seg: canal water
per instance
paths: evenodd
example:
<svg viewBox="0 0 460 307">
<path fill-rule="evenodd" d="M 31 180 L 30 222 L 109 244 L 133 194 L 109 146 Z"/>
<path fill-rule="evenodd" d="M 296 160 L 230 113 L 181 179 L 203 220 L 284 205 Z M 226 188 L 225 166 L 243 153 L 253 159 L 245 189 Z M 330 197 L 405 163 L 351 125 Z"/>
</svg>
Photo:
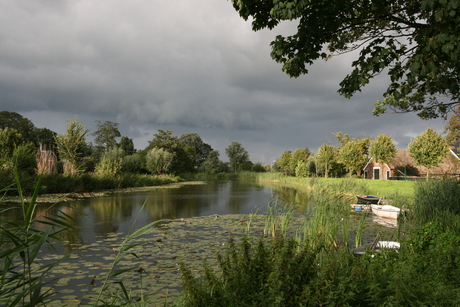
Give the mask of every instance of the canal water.
<svg viewBox="0 0 460 307">
<path fill-rule="evenodd" d="M 141 283 L 153 302 L 161 302 L 170 297 L 170 303 L 181 291 L 180 273 L 178 269 L 179 259 L 187 263 L 196 272 L 200 271 L 204 259 L 216 265 L 216 254 L 221 251 L 230 236 L 239 235 L 249 227 L 249 217 L 252 213 L 265 214 L 270 201 L 275 198 L 287 203 L 297 204 L 296 214 L 304 214 L 309 198 L 307 192 L 289 187 L 242 180 L 229 180 L 227 181 L 211 181 L 200 184 L 187 184 L 177 187 L 161 188 L 138 192 L 117 192 L 104 197 L 90 198 L 57 205 L 50 210 L 48 205 L 40 206 L 35 214 L 44 217 L 63 212 L 73 218 L 72 225 L 74 229 L 63 236 L 63 245 L 55 244 L 56 251 L 43 251 L 41 261 L 48 262 L 61 257 L 66 252 L 72 254 L 69 258 L 52 270 L 48 277 L 59 280 L 54 288 L 56 300 L 48 306 L 73 306 L 90 304 L 94 302 L 97 290 L 102 284 L 101 278 L 106 276 L 125 236 L 131 231 L 155 221 L 164 220 L 170 222 L 164 222 L 146 237 L 143 245 L 135 251 L 141 260 L 134 257 L 126 262 L 127 267 L 135 263 L 150 273 L 140 282 L 139 273 L 131 272 L 127 279 L 122 279 L 127 288 L 138 290 Z M 387 231 L 393 233 L 392 225 L 376 225 L 369 216 L 368 221 L 368 240 L 374 237 L 376 232 Z M 258 226 L 257 235 L 262 235 L 263 220 L 254 220 L 254 230 Z"/>
</svg>

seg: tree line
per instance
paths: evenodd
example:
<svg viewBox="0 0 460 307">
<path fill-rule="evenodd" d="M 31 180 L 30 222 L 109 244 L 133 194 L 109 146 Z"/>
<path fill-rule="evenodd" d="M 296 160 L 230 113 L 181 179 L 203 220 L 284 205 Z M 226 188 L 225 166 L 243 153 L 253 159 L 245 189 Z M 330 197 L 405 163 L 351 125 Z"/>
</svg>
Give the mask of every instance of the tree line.
<svg viewBox="0 0 460 307">
<path fill-rule="evenodd" d="M 338 133 L 334 133 L 340 145 L 336 146 L 328 144 L 322 144 L 316 153 L 311 152 L 308 148 L 302 149 L 298 149 L 293 153 L 290 151 L 285 151 L 276 161 L 274 166 L 275 170 L 289 176 L 304 177 L 310 177 L 321 176 L 326 178 L 330 176 L 339 177 L 356 175 L 361 176 L 364 165 L 368 162 L 371 157 L 379 164 L 389 163 L 391 159 L 395 157 L 397 153 L 396 145 L 391 137 L 385 134 L 378 135 L 375 139 L 371 138 L 364 138 L 362 139 L 352 138 L 348 135 L 338 131 Z M 457 129 L 448 130 L 454 126 L 446 126 L 446 131 L 452 132 L 445 138 L 431 128 L 427 128 L 424 132 L 412 139 L 408 146 L 408 155 L 413 158 L 417 166 L 425 166 L 427 170 L 426 178 L 429 174 L 429 169 L 440 165 L 449 153 L 450 142 L 456 142 L 460 141 L 460 137 L 458 134 L 460 126 L 458 119 L 456 125 Z M 453 124 L 455 122 L 450 120 L 449 124 Z M 457 134 L 456 138 L 453 134 Z"/>
<path fill-rule="evenodd" d="M 260 163 L 252 163 L 249 158 L 249 154 L 239 142 L 234 141 L 225 149 L 230 162 L 226 164 L 219 159 L 220 153 L 202 140 L 198 133 L 187 133 L 176 137 L 171 130 L 164 131 L 159 129 L 145 149 L 135 150 L 133 140 L 126 136 L 122 136 L 118 128 L 120 124 L 110 121 L 96 121 L 97 127 L 95 131 L 91 133 L 77 117 L 67 121 L 66 133 L 59 134 L 46 128 L 37 128 L 30 120 L 15 112 L 0 111 L 0 170 L 8 172 L 14 169 L 32 174 L 53 174 L 60 173 L 71 176 L 89 172 L 99 174 L 112 175 L 127 173 L 174 174 L 204 172 L 211 174 L 222 172 L 236 172 L 244 170 L 257 171 L 266 171 Z M 86 141 L 89 136 L 94 136 L 94 143 Z"/>
<path fill-rule="evenodd" d="M 316 153 L 306 148 L 283 152 L 273 165 L 264 165 L 250 161 L 249 154 L 239 142 L 233 140 L 225 150 L 229 163 L 220 160 L 220 153 L 202 140 L 198 133 L 186 133 L 176 137 L 171 130 L 158 130 L 145 148 L 140 150 L 135 149 L 133 140 L 126 136 L 122 136 L 118 128 L 119 124 L 111 121 L 96 121 L 98 128 L 91 134 L 77 118 L 67 121 L 66 132 L 60 135 L 46 128 L 36 128 L 30 120 L 14 112 L 0 111 L 0 161 L 1 171 L 11 171 L 15 169 L 32 174 L 63 174 L 73 176 L 83 173 L 92 173 L 110 175 L 116 175 L 121 173 L 160 174 L 179 174 L 204 172 L 210 174 L 226 172 L 255 171 L 255 172 L 276 171 L 289 176 L 307 177 L 316 176 L 327 177 L 331 176 L 338 177 L 360 175 L 365 164 L 371 156 L 379 163 L 388 163 L 396 154 L 396 146 L 391 137 L 384 133 L 374 138 L 357 139 L 341 132 L 333 133 L 340 146 L 325 144 L 320 146 Z M 424 166 L 428 169 L 439 165 L 448 153 L 448 146 L 460 141 L 460 105 L 447 122 L 444 133 L 448 133 L 445 138 L 430 128 L 412 140 L 409 146 L 409 153 L 418 165 Z M 94 144 L 86 141 L 88 136 L 94 136 Z"/>
</svg>

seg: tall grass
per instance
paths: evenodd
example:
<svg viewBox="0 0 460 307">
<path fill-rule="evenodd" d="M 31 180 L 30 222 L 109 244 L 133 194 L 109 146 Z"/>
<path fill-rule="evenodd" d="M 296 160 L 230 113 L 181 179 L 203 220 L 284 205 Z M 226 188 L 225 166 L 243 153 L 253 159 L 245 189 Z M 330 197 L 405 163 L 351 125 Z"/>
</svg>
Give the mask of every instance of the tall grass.
<svg viewBox="0 0 460 307">
<path fill-rule="evenodd" d="M 420 193 L 412 215 L 418 218 L 420 228 L 411 233 L 402 241 L 399 252 L 384 249 L 380 252 L 369 252 L 360 257 L 354 256 L 347 249 L 337 247 L 340 217 L 346 210 L 349 215 L 349 206 L 345 197 L 332 196 L 324 194 L 315 195 L 316 202 L 307 212 L 304 226 L 303 239 L 281 236 L 261 238 L 243 237 L 239 245 L 231 238 L 228 250 L 222 252 L 219 256 L 219 270 L 212 270 L 207 264 L 199 277 L 193 276 L 190 270 L 182 264 L 181 269 L 184 285 L 184 290 L 177 306 L 452 306 L 460 306 L 460 233 L 457 228 L 446 225 L 458 219 L 460 214 L 458 182 L 440 182 L 422 183 L 416 188 Z M 358 224 L 364 226 L 365 215 Z M 356 243 L 361 245 L 358 233 Z M 344 233 L 345 222 L 342 226 L 342 237 Z"/>
<path fill-rule="evenodd" d="M 64 257 L 57 261 L 47 265 L 39 264 L 36 260 L 39 253 L 43 246 L 47 245 L 52 247 L 51 240 L 59 240 L 59 234 L 68 230 L 73 227 L 67 222 L 73 218 L 61 211 L 59 215 L 55 215 L 51 217 L 44 216 L 42 220 L 37 220 L 35 213 L 37 204 L 36 200 L 40 186 L 40 176 L 37 183 L 32 197 L 30 201 L 26 203 L 22 190 L 18 174 L 16 172 L 16 180 L 17 188 L 20 198 L 20 206 L 23 218 L 19 221 L 12 221 L 0 220 L 0 305 L 5 306 L 33 306 L 44 303 L 51 294 L 50 290 L 42 290 L 53 281 L 45 281 L 46 274 L 57 264 L 64 259 Z M 45 224 L 47 230 L 39 230 L 34 227 L 38 223 Z M 1 210 L 4 211 L 9 209 L 7 208 Z"/>
<path fill-rule="evenodd" d="M 454 179 L 446 179 L 446 180 L 423 182 L 417 182 L 415 188 L 415 202 L 413 208 L 413 214 L 410 215 L 412 221 L 421 226 L 429 222 L 433 222 L 438 223 L 446 228 L 449 228 L 460 234 L 460 183 Z"/>
<path fill-rule="evenodd" d="M 38 192 L 40 194 L 70 193 L 77 192 L 92 192 L 104 190 L 134 187 L 154 186 L 183 181 L 182 178 L 170 176 L 156 176 L 141 174 L 134 174 L 126 173 L 118 175 L 91 174 L 87 173 L 78 176 L 68 176 L 60 174 L 48 175 L 42 175 L 40 178 L 40 188 Z M 21 183 L 21 192 L 25 195 L 31 195 L 34 193 L 38 176 L 20 173 Z M 15 183 L 14 175 L 6 172 L 0 173 L 0 186 L 5 187 Z M 6 191 L 8 195 L 18 195 L 18 189 L 10 190 Z"/>
</svg>

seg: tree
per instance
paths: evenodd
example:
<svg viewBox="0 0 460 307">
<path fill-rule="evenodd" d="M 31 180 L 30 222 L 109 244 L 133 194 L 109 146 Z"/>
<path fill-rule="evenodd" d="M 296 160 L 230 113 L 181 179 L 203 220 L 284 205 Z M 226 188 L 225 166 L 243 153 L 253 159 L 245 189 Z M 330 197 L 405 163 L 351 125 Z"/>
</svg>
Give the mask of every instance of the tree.
<svg viewBox="0 0 460 307">
<path fill-rule="evenodd" d="M 316 159 L 317 165 L 323 169 L 325 178 L 328 178 L 329 173 L 332 168 L 337 161 L 337 150 L 334 146 L 326 144 L 323 144 L 318 150 L 316 157 Z"/>
<path fill-rule="evenodd" d="M 170 169 L 174 158 L 174 154 L 170 152 L 163 148 L 158 148 L 154 147 L 147 153 L 146 160 L 146 169 L 155 174 L 162 174 L 167 173 Z"/>
<path fill-rule="evenodd" d="M 140 171 L 142 167 L 142 158 L 140 154 L 136 153 L 135 154 L 129 155 L 124 156 L 123 161 L 122 168 L 122 172 L 136 173 Z"/>
<path fill-rule="evenodd" d="M 92 134 L 95 138 L 94 142 L 101 147 L 106 151 L 108 151 L 117 145 L 116 137 L 122 137 L 118 129 L 119 124 L 109 121 L 104 121 L 96 120 L 97 126 L 97 130 Z"/>
<path fill-rule="evenodd" d="M 37 164 L 34 147 L 33 142 L 28 143 L 23 143 L 15 148 L 13 153 L 12 158 L 13 163 L 17 170 L 21 171 L 25 171 L 30 174 L 34 174 Z"/>
<path fill-rule="evenodd" d="M 409 144 L 409 155 L 414 158 L 418 165 L 426 166 L 427 172 L 427 182 L 429 178 L 429 169 L 433 167 L 437 166 L 442 162 L 449 152 L 447 144 L 440 134 L 436 133 L 432 128 L 429 128 L 420 135 L 415 137 Z"/>
<path fill-rule="evenodd" d="M 452 145 L 459 141 L 460 141 L 460 105 L 454 110 L 454 114 L 451 115 L 445 127 L 444 133 L 448 133 L 445 138 L 448 145 Z"/>
<path fill-rule="evenodd" d="M 0 129 L 11 128 L 15 129 L 22 137 L 23 142 L 29 142 L 33 141 L 33 133 L 35 129 L 34 124 L 30 120 L 15 112 L 1 111 L 0 114 Z"/>
<path fill-rule="evenodd" d="M 366 161 L 366 148 L 363 143 L 355 140 L 351 140 L 346 143 L 340 148 L 338 158 L 339 162 L 343 164 L 349 173 L 351 178 L 353 173 L 359 174 L 361 169 Z"/>
<path fill-rule="evenodd" d="M 55 146 L 55 138 L 57 134 L 57 133 L 47 128 L 36 128 L 33 133 L 33 140 L 35 144 L 40 144 L 45 146 L 50 149 L 53 149 Z"/>
<path fill-rule="evenodd" d="M 135 152 L 134 144 L 132 139 L 125 136 L 122 136 L 120 141 L 119 144 L 119 148 L 128 156 L 134 154 Z"/>
<path fill-rule="evenodd" d="M 217 150 L 213 150 L 209 152 L 207 159 L 203 162 L 202 166 L 205 172 L 209 174 L 214 174 L 225 171 L 225 165 L 219 158 L 219 153 Z"/>
<path fill-rule="evenodd" d="M 341 146 L 342 147 L 351 140 L 350 136 L 347 134 L 343 134 L 342 132 L 338 132 L 336 133 L 332 133 L 337 139 Z"/>
<path fill-rule="evenodd" d="M 300 164 L 298 163 L 302 163 L 306 164 L 307 161 L 309 156 L 310 156 L 310 152 L 308 148 L 304 148 L 306 149 L 296 149 L 296 151 L 292 154 L 292 158 L 290 162 L 290 168 L 293 174 L 295 175 L 297 166 Z"/>
<path fill-rule="evenodd" d="M 209 144 L 203 142 L 200 136 L 196 133 L 188 133 L 181 135 L 179 138 L 179 144 L 183 147 L 191 146 L 194 147 L 195 151 L 195 155 L 194 159 L 195 163 L 195 166 L 198 167 L 206 160 L 209 154 L 213 149 L 212 148 Z"/>
<path fill-rule="evenodd" d="M 360 54 L 352 63 L 353 69 L 340 84 L 339 93 L 349 98 L 382 72 L 387 73 L 391 81 L 384 95 L 387 99 L 376 103 L 375 115 L 383 113 L 388 108 L 396 112 L 415 112 L 422 118 L 432 118 L 443 115 L 460 102 L 460 43 L 458 39 L 458 26 L 460 19 L 458 0 L 448 0 L 344 1 L 274 1 L 232 0 L 233 6 L 245 20 L 252 18 L 252 29 L 256 31 L 266 28 L 272 29 L 283 21 L 297 20 L 297 33 L 287 36 L 278 35 L 271 44 L 271 56 L 277 62 L 282 64 L 282 70 L 290 76 L 295 77 L 308 73 L 307 64 L 312 65 L 316 59 L 327 60 L 334 56 L 360 49 Z"/>
<path fill-rule="evenodd" d="M 84 124 L 78 122 L 78 118 L 76 115 L 72 121 L 67 121 L 67 125 L 66 134 L 60 134 L 56 135 L 55 140 L 60 159 L 64 161 L 64 173 L 72 176 L 76 175 L 79 169 L 79 164 L 86 148 L 85 138 L 88 132 L 89 131 L 84 128 Z"/>
<path fill-rule="evenodd" d="M 95 168 L 95 172 L 100 174 L 111 175 L 116 175 L 120 173 L 122 169 L 123 164 L 124 152 L 122 149 L 115 147 L 104 153 L 103 154 L 100 160 L 97 164 Z"/>
<path fill-rule="evenodd" d="M 158 133 L 154 134 L 154 139 L 150 141 L 148 146 L 143 152 L 149 152 L 153 148 L 160 148 L 164 149 L 169 152 L 173 155 L 173 160 L 170 167 L 169 172 L 177 174 L 179 173 L 192 172 L 194 171 L 194 163 L 193 158 L 189 155 L 191 154 L 186 152 L 179 142 L 179 138 L 173 135 L 173 131 L 169 130 L 165 131 L 161 129 L 158 129 Z"/>
<path fill-rule="evenodd" d="M 394 143 L 391 137 L 385 134 L 380 134 L 376 139 L 371 142 L 369 149 L 369 153 L 372 158 L 378 163 L 384 164 L 385 163 L 389 163 L 391 158 L 394 158 L 396 155 L 396 148 Z"/>
<path fill-rule="evenodd" d="M 277 169 L 283 173 L 285 175 L 291 176 L 294 175 L 295 170 L 290 168 L 292 165 L 291 160 L 293 159 L 291 151 L 284 151 L 281 156 L 277 159 L 275 164 Z"/>
<path fill-rule="evenodd" d="M 5 161 L 10 159 L 16 147 L 20 145 L 23 141 L 22 140 L 22 135 L 14 128 L 6 127 L 4 128 L 0 128 L 0 162 Z"/>
<path fill-rule="evenodd" d="M 258 162 L 254 164 L 253 165 L 251 169 L 251 171 L 256 172 L 265 172 L 267 171 L 265 167 L 259 162 Z"/>
<path fill-rule="evenodd" d="M 148 149 L 157 148 L 162 148 L 171 151 L 171 152 L 175 150 L 179 145 L 179 141 L 177 137 L 173 136 L 173 132 L 174 131 L 170 130 L 165 131 L 161 129 L 158 129 L 158 133 L 154 134 L 154 138 L 151 142 L 150 140 L 149 143 Z"/>
<path fill-rule="evenodd" d="M 238 172 L 240 167 L 244 162 L 249 161 L 249 156 L 248 152 L 244 149 L 240 143 L 235 141 L 232 141 L 230 145 L 226 148 L 226 153 L 230 161 L 230 165 L 232 166 L 234 172 Z"/>
</svg>

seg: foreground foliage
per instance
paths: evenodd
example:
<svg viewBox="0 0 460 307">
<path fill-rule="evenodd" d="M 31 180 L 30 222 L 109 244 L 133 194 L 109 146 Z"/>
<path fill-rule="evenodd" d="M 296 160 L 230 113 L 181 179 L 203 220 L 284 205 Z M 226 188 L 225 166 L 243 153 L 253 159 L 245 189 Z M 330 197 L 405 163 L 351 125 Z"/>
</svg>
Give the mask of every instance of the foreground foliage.
<svg viewBox="0 0 460 307">
<path fill-rule="evenodd" d="M 401 240 L 401 247 L 398 251 L 387 249 L 377 252 L 369 250 L 362 256 L 354 256 L 346 245 L 336 245 L 331 238 L 338 234 L 326 233 L 335 227 L 331 224 L 318 224 L 318 218 L 314 217 L 311 221 L 315 230 L 301 242 L 296 238 L 281 236 L 257 239 L 246 235 L 238 245 L 231 237 L 229 241 L 229 249 L 219 255 L 219 270 L 213 270 L 206 262 L 201 275 L 197 279 L 185 265 L 181 266 L 184 288 L 183 295 L 177 303 L 178 306 L 363 306 L 455 306 L 460 304 L 460 231 L 459 222 L 460 216 L 458 200 L 459 182 L 447 180 L 434 183 L 428 182 L 418 183 L 416 189 L 418 205 L 410 215 L 411 233 Z M 328 219 L 326 213 L 335 211 L 325 203 L 319 203 L 326 209 L 316 208 L 322 214 L 321 221 L 329 221 L 336 217 L 334 212 Z M 438 208 L 430 211 L 430 207 Z"/>
</svg>

